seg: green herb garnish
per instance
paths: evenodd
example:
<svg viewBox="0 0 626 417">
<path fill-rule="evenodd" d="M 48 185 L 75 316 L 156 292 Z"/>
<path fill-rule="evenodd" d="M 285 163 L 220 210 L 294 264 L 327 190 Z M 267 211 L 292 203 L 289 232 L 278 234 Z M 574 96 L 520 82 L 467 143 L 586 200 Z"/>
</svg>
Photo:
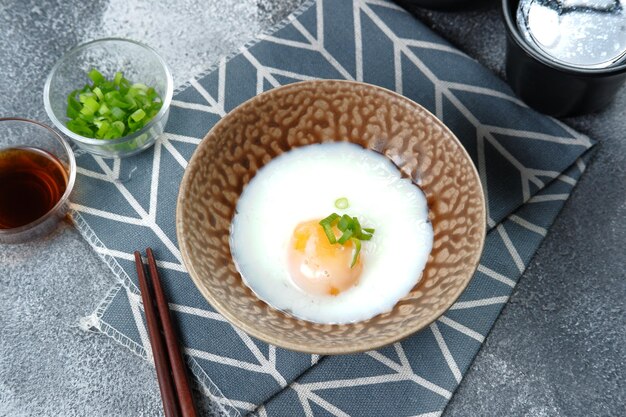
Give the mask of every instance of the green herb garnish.
<svg viewBox="0 0 626 417">
<path fill-rule="evenodd" d="M 331 244 L 345 244 L 351 240 L 355 245 L 355 250 L 351 264 L 351 268 L 356 264 L 361 248 L 361 241 L 366 241 L 371 239 L 375 230 L 371 228 L 362 228 L 357 218 L 346 215 L 340 216 L 336 212 L 332 214 L 320 221 L 320 223 L 328 239 Z M 337 239 L 333 230 L 335 225 L 343 234 Z"/>
<path fill-rule="evenodd" d="M 65 124 L 71 131 L 84 137 L 103 139 L 116 139 L 133 133 L 141 129 L 158 113 L 162 106 L 162 99 L 154 88 L 138 83 L 132 83 L 124 77 L 121 72 L 117 72 L 111 81 L 107 80 L 98 70 L 93 69 L 87 74 L 92 83 L 71 92 L 68 97 L 67 116 L 70 120 Z"/>
<path fill-rule="evenodd" d="M 334 204 L 337 209 L 342 209 L 340 210 L 347 209 L 349 206 L 349 202 L 347 198 L 343 197 L 337 199 Z"/>
</svg>

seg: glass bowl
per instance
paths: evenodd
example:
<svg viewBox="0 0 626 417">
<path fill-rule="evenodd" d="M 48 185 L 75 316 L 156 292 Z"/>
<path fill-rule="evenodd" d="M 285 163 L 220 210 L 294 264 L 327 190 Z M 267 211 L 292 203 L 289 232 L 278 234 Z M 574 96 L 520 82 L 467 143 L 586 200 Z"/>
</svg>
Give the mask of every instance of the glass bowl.
<svg viewBox="0 0 626 417">
<path fill-rule="evenodd" d="M 4 182 L 9 180 L 9 176 L 16 173 L 24 174 L 24 169 L 5 169 L 8 158 L 15 158 L 15 150 L 23 150 L 36 151 L 46 155 L 55 164 L 60 164 L 64 170 L 65 188 L 57 202 L 49 210 L 45 211 L 36 219 L 17 227 L 3 228 L 0 223 L 0 243 L 20 243 L 44 235 L 53 230 L 60 220 L 66 215 L 68 207 L 68 200 L 74 186 L 76 174 L 76 167 L 74 155 L 70 146 L 65 139 L 49 127 L 35 121 L 19 118 L 0 118 L 0 181 Z M 10 187 L 1 183 L 3 191 L 0 195 L 0 203 L 4 199 L 14 199 L 14 193 L 24 192 L 23 190 Z M 32 181 L 33 172 L 29 171 L 26 178 L 22 177 L 21 185 L 26 181 Z M 44 186 L 42 183 L 36 186 Z M 6 203 L 1 206 L 6 207 Z"/>
<path fill-rule="evenodd" d="M 44 89 L 44 106 L 49 117 L 55 126 L 81 148 L 91 153 L 105 157 L 125 157 L 138 153 L 152 145 L 158 136 L 162 134 L 169 115 L 169 109 L 173 93 L 173 82 L 171 74 L 165 62 L 152 48 L 134 41 L 118 38 L 105 38 L 85 43 L 67 52 L 53 68 L 46 81 Z M 106 78 L 111 79 L 117 71 L 123 72 L 124 77 L 135 83 L 142 83 L 155 88 L 163 101 L 162 107 L 156 116 L 140 130 L 118 139 L 102 139 L 88 138 L 75 133 L 66 127 L 66 123 L 69 119 L 66 115 L 68 95 L 74 90 L 83 87 L 88 81 L 87 73 L 94 68 L 101 72 Z"/>
</svg>

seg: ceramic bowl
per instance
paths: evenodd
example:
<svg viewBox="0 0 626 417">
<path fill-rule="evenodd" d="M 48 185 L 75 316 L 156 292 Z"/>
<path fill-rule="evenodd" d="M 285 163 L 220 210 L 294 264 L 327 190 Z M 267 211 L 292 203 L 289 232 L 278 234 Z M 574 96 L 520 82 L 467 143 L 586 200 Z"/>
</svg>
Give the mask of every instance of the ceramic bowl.
<svg viewBox="0 0 626 417">
<path fill-rule="evenodd" d="M 428 326 L 451 306 L 468 284 L 478 264 L 485 238 L 486 222 L 485 202 L 478 174 L 469 156 L 451 131 L 423 107 L 404 97 L 383 88 L 356 82 L 327 80 L 296 83 L 274 89 L 254 97 L 233 110 L 215 125 L 197 148 L 186 169 L 178 195 L 176 222 L 178 240 L 185 265 L 199 290 L 214 308 L 233 324 L 256 338 L 287 349 L 320 354 L 342 354 L 375 349 L 404 338 Z M 279 155 L 293 148 L 328 141 L 349 141 L 385 155 L 426 194 L 434 233 L 434 245 L 420 282 L 388 312 L 361 322 L 340 325 L 320 324 L 297 319 L 273 308 L 258 299 L 244 283 L 233 262 L 229 246 L 230 223 L 241 191 L 260 168 Z"/>
</svg>

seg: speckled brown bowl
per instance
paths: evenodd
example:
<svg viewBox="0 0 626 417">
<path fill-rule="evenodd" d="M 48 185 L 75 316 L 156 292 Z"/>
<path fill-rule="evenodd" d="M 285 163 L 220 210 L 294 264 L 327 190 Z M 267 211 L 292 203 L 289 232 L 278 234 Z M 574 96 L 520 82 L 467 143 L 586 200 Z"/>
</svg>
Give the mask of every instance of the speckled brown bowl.
<svg viewBox="0 0 626 417">
<path fill-rule="evenodd" d="M 375 349 L 404 338 L 429 325 L 451 306 L 468 284 L 478 264 L 484 242 L 486 226 L 485 202 L 477 171 L 465 150 L 447 127 L 421 106 L 402 96 L 385 89 L 361 83 L 329 80 L 296 83 L 274 89 L 255 97 L 236 108 L 215 125 L 195 151 L 184 174 L 178 198 L 176 226 L 178 239 L 185 265 L 199 290 L 214 308 L 233 324 L 253 336 L 272 344 L 294 350 L 320 354 L 342 354 Z M 229 245 L 229 231 L 236 204 L 242 190 L 260 168 L 277 156 L 293 148 L 326 141 L 349 141 L 386 155 L 426 193 L 434 230 L 434 245 L 421 280 L 391 311 L 362 322 L 340 325 L 325 325 L 300 320 L 278 311 L 259 300 L 243 282 L 232 260 Z"/>
</svg>

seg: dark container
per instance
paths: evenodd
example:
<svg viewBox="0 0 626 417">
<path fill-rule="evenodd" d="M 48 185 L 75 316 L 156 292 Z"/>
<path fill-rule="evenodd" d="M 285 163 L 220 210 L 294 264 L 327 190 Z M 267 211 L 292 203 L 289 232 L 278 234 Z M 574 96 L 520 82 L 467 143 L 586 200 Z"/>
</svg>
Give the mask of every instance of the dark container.
<svg viewBox="0 0 626 417">
<path fill-rule="evenodd" d="M 482 7 L 486 4 L 491 2 L 495 2 L 495 0 L 396 0 L 397 3 L 406 8 L 413 6 L 421 7 L 430 9 L 447 11 L 460 10 L 467 10 Z"/>
<path fill-rule="evenodd" d="M 583 69 L 558 63 L 537 51 L 521 36 L 515 19 L 519 0 L 502 0 L 502 11 L 507 32 L 506 73 L 509 84 L 519 97 L 531 107 L 543 113 L 558 117 L 571 116 L 595 112 L 599 111 L 610 103 L 626 80 L 626 62 L 606 68 Z"/>
</svg>

